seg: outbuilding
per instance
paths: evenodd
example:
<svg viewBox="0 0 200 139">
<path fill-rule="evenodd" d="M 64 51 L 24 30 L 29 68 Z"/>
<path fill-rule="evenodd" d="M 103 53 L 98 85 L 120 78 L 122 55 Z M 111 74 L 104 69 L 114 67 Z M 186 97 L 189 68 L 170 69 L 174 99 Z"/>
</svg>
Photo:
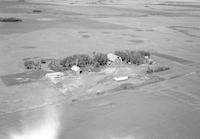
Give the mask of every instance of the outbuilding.
<svg viewBox="0 0 200 139">
<path fill-rule="evenodd" d="M 108 60 L 114 63 L 122 63 L 122 58 L 121 57 L 111 53 L 107 54 L 107 56 Z"/>
</svg>

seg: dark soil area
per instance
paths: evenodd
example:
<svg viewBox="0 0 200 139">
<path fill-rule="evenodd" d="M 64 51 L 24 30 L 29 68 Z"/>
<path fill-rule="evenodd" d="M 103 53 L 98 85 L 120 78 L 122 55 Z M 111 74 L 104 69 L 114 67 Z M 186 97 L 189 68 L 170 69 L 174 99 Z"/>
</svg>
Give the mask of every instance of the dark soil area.
<svg viewBox="0 0 200 139">
<path fill-rule="evenodd" d="M 14 17 L 0 17 L 0 22 L 22 22 L 22 19 Z"/>
</svg>

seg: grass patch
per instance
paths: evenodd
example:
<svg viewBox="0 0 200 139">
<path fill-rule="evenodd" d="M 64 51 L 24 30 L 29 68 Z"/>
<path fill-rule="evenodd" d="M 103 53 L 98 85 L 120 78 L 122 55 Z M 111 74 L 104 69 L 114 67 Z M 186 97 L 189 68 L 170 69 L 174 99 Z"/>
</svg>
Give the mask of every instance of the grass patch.
<svg viewBox="0 0 200 139">
<path fill-rule="evenodd" d="M 23 84 L 33 82 L 38 80 L 42 78 L 47 72 L 43 70 L 34 70 L 36 71 L 27 72 L 12 74 L 8 75 L 0 76 L 1 80 L 3 81 L 5 85 L 10 86 Z"/>
<path fill-rule="evenodd" d="M 51 61 L 48 66 L 51 70 L 58 72 L 64 71 L 68 69 L 60 64 L 60 60 L 51 60 Z"/>
<path fill-rule="evenodd" d="M 0 17 L 0 22 L 22 22 L 22 19 L 13 17 Z"/>
<path fill-rule="evenodd" d="M 148 73 L 160 72 L 165 71 L 171 69 L 169 67 L 161 66 L 156 66 L 158 67 L 153 67 L 155 68 L 148 67 L 147 72 Z"/>
<path fill-rule="evenodd" d="M 42 10 L 34 9 L 36 10 L 32 10 L 33 13 L 42 13 Z"/>
</svg>

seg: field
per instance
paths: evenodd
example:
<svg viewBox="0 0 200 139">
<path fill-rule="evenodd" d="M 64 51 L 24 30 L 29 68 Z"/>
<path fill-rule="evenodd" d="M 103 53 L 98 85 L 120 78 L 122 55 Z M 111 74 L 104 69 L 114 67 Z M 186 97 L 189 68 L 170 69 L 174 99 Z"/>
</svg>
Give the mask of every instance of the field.
<svg viewBox="0 0 200 139">
<path fill-rule="evenodd" d="M 58 0 L 26 0 L 23 2 L 0 0 L 0 94 L 0 139 L 150 139 L 199 139 L 200 113 L 200 69 L 200 46 L 200 2 L 193 0 L 165 0 L 90 0 L 70 0 L 66 1 Z M 151 52 L 151 58 L 162 64 L 170 67 L 170 69 L 163 72 L 153 73 L 147 76 L 152 80 L 133 85 L 128 82 L 120 83 L 109 82 L 109 77 L 104 77 L 101 73 L 89 76 L 83 75 L 83 83 L 79 84 L 80 88 L 70 94 L 63 93 L 59 86 L 52 85 L 50 82 L 42 77 L 46 72 L 41 71 L 36 74 L 29 73 L 24 67 L 23 60 L 31 58 L 62 59 L 68 56 L 76 54 L 91 54 L 95 51 L 98 52 L 107 53 L 125 49 L 134 50 L 143 50 Z M 95 86 L 93 81 L 102 82 L 107 82 L 102 86 Z M 74 83 L 74 79 L 62 82 L 67 82 Z M 114 87 L 110 89 L 109 83 L 113 83 Z M 94 89 L 97 93 L 87 93 L 92 92 L 90 88 Z M 133 76 L 131 82 L 138 81 Z M 99 91 L 99 87 L 105 89 L 104 92 Z M 14 78 L 18 78 L 22 83 L 17 82 Z M 133 71 L 137 72 L 137 68 L 133 67 Z M 15 22 L 17 18 L 21 22 Z M 141 77 L 146 79 L 146 75 Z M 34 80 L 28 80 L 29 77 Z"/>
</svg>

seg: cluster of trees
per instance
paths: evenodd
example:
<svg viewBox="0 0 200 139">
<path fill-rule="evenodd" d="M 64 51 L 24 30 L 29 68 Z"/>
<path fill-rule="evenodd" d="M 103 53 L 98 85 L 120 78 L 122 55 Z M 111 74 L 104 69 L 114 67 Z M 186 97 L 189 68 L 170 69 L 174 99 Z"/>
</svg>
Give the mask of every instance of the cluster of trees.
<svg viewBox="0 0 200 139">
<path fill-rule="evenodd" d="M 91 66 L 95 68 L 96 68 L 107 65 L 110 62 L 106 53 L 99 53 L 93 52 L 93 55 L 82 54 L 78 54 L 70 56 L 67 57 L 60 60 L 57 60 L 53 59 L 49 61 L 51 61 L 49 64 L 50 69 L 57 71 L 62 71 L 71 69 L 72 66 L 76 65 L 80 67 L 80 68 L 91 67 Z M 123 62 L 131 64 L 138 64 L 136 65 L 144 64 L 145 62 L 145 56 L 146 56 L 150 57 L 150 53 L 146 51 L 135 51 L 125 50 L 121 50 L 119 51 L 115 51 L 114 54 L 120 57 Z M 41 68 L 41 64 L 45 64 L 46 63 L 45 59 L 41 59 L 39 60 L 29 60 L 24 62 L 24 66 L 28 69 L 39 69 Z"/>
</svg>

